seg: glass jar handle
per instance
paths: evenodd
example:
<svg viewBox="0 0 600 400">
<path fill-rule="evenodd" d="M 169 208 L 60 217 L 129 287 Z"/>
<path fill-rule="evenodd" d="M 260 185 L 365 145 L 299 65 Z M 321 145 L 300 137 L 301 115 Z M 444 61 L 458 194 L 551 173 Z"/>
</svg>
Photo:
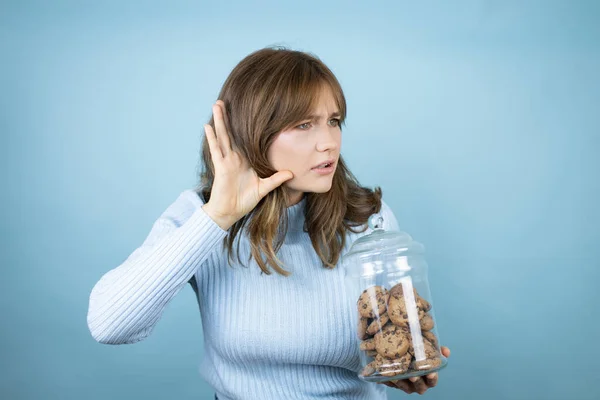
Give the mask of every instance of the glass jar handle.
<svg viewBox="0 0 600 400">
<path fill-rule="evenodd" d="M 382 216 L 378 214 L 374 214 L 369 218 L 368 223 L 369 227 L 373 230 L 382 230 L 383 228 L 383 222 L 384 220 Z"/>
</svg>

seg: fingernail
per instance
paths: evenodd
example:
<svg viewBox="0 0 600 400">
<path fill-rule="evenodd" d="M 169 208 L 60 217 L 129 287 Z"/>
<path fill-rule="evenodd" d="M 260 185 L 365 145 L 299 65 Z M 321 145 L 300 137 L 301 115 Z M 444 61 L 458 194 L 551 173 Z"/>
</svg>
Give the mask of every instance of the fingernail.
<svg viewBox="0 0 600 400">
<path fill-rule="evenodd" d="M 436 373 L 433 373 L 426 376 L 428 377 L 426 378 L 431 379 L 435 379 L 437 375 Z"/>
<path fill-rule="evenodd" d="M 410 381 L 414 383 L 415 382 L 420 378 L 418 377 L 412 377 L 408 379 L 410 380 Z"/>
</svg>

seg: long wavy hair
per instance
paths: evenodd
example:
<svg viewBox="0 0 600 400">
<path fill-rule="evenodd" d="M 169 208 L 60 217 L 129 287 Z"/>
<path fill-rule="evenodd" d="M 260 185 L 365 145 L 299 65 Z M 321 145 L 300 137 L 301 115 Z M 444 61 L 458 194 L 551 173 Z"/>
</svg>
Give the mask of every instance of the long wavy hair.
<svg viewBox="0 0 600 400">
<path fill-rule="evenodd" d="M 224 102 L 229 122 L 229 134 L 232 148 L 248 160 L 249 164 L 262 179 L 277 172 L 267 160 L 267 151 L 278 133 L 307 119 L 313 110 L 322 88 L 327 86 L 332 92 L 340 112 L 340 128 L 346 117 L 346 101 L 340 84 L 332 71 L 314 54 L 278 47 L 268 47 L 251 53 L 236 65 L 224 83 L 218 98 Z M 378 186 L 373 190 L 361 186 L 340 155 L 331 190 L 325 193 L 305 193 L 306 201 L 304 231 L 308 233 L 314 248 L 325 268 L 333 269 L 337 263 L 345 244 L 347 231 L 358 233 L 366 230 L 369 216 L 380 211 L 382 191 Z M 271 274 L 270 268 L 286 277 L 291 273 L 283 268 L 283 263 L 276 257 L 288 228 L 287 214 L 288 194 L 284 184 L 266 195 L 251 212 L 235 223 L 229 230 L 223 244 L 227 250 L 229 263 L 231 263 L 236 236 L 245 230 L 251 246 L 250 258 L 254 258 L 264 273 Z M 196 190 L 205 202 L 209 202 L 214 178 L 214 167 L 206 137 L 203 138 L 201 154 L 202 169 Z M 240 264 L 238 239 L 236 255 Z M 214 128 L 214 120 L 211 116 L 208 123 Z"/>
</svg>

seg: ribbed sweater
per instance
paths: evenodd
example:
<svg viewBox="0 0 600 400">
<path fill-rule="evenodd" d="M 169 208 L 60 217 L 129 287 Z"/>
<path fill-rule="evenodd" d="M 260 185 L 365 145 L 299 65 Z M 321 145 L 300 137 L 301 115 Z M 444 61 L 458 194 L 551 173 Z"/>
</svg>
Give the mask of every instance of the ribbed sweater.
<svg viewBox="0 0 600 400">
<path fill-rule="evenodd" d="M 202 210 L 203 200 L 193 189 L 182 192 L 154 223 L 144 242 L 119 265 L 105 273 L 91 290 L 87 320 L 91 334 L 98 342 L 108 344 L 131 344 L 142 340 L 150 335 L 168 304 L 187 284 L 191 284 L 197 297 L 203 327 L 204 351 L 199 370 L 203 379 L 213 387 L 220 400 L 237 399 L 285 400 L 332 399 L 387 399 L 385 385 L 362 382 L 356 375 L 361 370 L 356 332 L 357 315 L 344 285 L 345 262 L 341 259 L 333 270 L 324 268 L 312 245 L 308 233 L 303 231 L 306 199 L 288 208 L 288 230 L 278 256 L 292 274 L 287 277 L 274 273 L 264 274 L 253 259 L 249 263 L 250 245 L 246 235 L 241 233 L 239 251 L 245 265 L 238 264 L 236 257 L 230 266 L 222 243 L 227 234 Z M 398 229 L 396 219 L 386 203 L 382 202 L 382 214 L 385 229 Z M 372 231 L 368 229 L 360 234 L 349 232 L 342 256 L 357 238 Z"/>
</svg>

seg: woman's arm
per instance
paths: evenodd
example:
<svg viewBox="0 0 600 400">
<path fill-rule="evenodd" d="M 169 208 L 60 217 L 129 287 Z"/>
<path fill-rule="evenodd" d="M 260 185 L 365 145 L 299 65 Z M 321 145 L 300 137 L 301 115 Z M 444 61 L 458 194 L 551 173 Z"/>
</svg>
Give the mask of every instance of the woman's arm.
<svg viewBox="0 0 600 400">
<path fill-rule="evenodd" d="M 90 332 L 96 341 L 106 344 L 126 344 L 138 342 L 149 336 L 162 314 L 166 306 L 194 275 L 197 269 L 207 258 L 214 249 L 219 248 L 220 243 L 227 233 L 214 222 L 201 207 L 202 203 L 194 192 L 189 191 L 180 196 L 159 218 L 154 224 L 144 243 L 131 254 L 122 264 L 103 275 L 93 288 L 90 295 L 87 322 Z"/>
</svg>

